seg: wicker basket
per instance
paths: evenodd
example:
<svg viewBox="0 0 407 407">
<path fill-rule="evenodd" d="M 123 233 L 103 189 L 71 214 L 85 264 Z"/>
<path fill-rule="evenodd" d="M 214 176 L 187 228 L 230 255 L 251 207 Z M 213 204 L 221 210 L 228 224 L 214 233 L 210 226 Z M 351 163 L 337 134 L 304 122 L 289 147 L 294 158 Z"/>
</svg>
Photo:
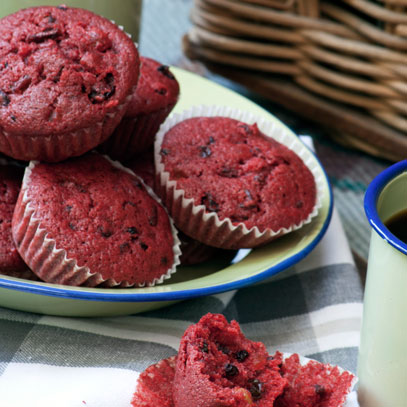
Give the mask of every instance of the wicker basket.
<svg viewBox="0 0 407 407">
<path fill-rule="evenodd" d="M 321 109 L 320 116 L 328 106 L 333 106 L 337 111 L 337 123 L 344 114 L 355 115 L 354 125 L 368 128 L 361 132 L 350 128 L 344 139 L 358 148 L 394 160 L 407 157 L 407 0 L 331 0 L 195 0 L 191 16 L 193 27 L 184 39 L 185 51 L 189 57 L 205 61 L 210 66 L 223 66 L 223 73 L 232 78 L 257 84 L 253 89 L 262 90 L 261 82 L 277 79 L 290 82 L 293 93 L 298 92 L 299 98 L 308 97 Z M 265 88 L 269 90 L 280 90 L 278 86 Z M 314 119 L 318 121 L 318 109 L 314 109 L 316 113 Z M 344 130 L 340 123 L 336 130 Z"/>
</svg>

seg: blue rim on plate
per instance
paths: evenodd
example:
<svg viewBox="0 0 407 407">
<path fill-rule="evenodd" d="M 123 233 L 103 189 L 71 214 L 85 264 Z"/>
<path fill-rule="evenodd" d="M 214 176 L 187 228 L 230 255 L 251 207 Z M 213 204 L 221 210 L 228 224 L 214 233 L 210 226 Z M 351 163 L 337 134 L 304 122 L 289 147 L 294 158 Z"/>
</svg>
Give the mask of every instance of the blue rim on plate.
<svg viewBox="0 0 407 407">
<path fill-rule="evenodd" d="M 364 200 L 364 204 L 365 212 L 369 222 L 375 231 L 385 240 L 391 245 L 402 253 L 407 255 L 407 244 L 403 242 L 391 233 L 388 228 L 384 225 L 379 216 L 376 207 L 378 199 L 384 187 L 393 179 L 399 175 L 407 171 L 407 160 L 402 160 L 388 168 L 375 177 L 367 189 Z"/>
</svg>

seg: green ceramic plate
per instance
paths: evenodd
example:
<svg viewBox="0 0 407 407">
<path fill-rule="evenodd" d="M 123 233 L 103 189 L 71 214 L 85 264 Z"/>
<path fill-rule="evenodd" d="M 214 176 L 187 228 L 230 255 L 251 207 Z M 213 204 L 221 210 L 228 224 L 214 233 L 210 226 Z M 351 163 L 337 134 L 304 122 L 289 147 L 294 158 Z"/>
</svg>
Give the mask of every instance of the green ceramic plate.
<svg viewBox="0 0 407 407">
<path fill-rule="evenodd" d="M 191 267 L 180 267 L 176 274 L 164 284 L 155 287 L 123 289 L 111 289 L 72 287 L 25 280 L 3 276 L 0 279 L 0 306 L 20 310 L 53 315 L 76 316 L 102 316 L 132 314 L 163 307 L 175 301 L 222 292 L 246 286 L 267 278 L 293 265 L 306 256 L 316 245 L 325 233 L 331 217 L 332 207 L 332 195 L 326 174 L 316 158 L 312 157 L 322 179 L 323 189 L 322 207 L 311 223 L 265 246 L 251 251 L 242 259 L 231 264 L 230 258 L 219 258 L 214 261 Z M 271 114 L 247 99 L 213 82 L 177 68 L 172 68 L 181 86 L 181 97 L 174 111 L 179 112 L 193 105 L 224 105 L 248 111 L 256 115 L 263 116 L 284 128 L 293 139 L 298 138 Z"/>
</svg>

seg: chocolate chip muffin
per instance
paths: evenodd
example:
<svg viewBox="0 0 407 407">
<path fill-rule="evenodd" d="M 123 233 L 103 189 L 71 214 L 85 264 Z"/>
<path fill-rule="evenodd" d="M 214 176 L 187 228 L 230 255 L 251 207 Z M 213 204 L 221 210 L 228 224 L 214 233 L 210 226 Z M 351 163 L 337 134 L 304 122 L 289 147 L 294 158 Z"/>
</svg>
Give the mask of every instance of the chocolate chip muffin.
<svg viewBox="0 0 407 407">
<path fill-rule="evenodd" d="M 20 254 L 33 271 L 44 281 L 59 284 L 95 286 L 99 285 L 124 287 L 154 285 L 170 277 L 179 261 L 179 244 L 174 227 L 166 211 L 154 194 L 133 172 L 96 153 L 89 154 L 54 164 L 32 162 L 26 171 L 13 218 L 13 237 Z"/>
<path fill-rule="evenodd" d="M 156 167 L 160 180 L 156 188 L 166 204 L 178 228 L 187 235 L 206 244 L 222 248 L 235 249 L 246 247 L 254 247 L 272 240 L 281 235 L 300 227 L 314 213 L 317 200 L 317 186 L 312 172 L 295 152 L 269 135 L 264 134 L 259 128 L 256 122 L 250 124 L 227 116 L 204 116 L 188 117 L 190 110 L 184 120 L 182 114 L 168 121 L 157 136 L 155 153 Z"/>
<path fill-rule="evenodd" d="M 124 115 L 133 90 L 137 83 L 139 71 L 139 61 L 136 47 L 125 33 L 110 21 L 87 10 L 62 6 L 56 7 L 44 7 L 24 9 L 0 19 L 0 151 L 11 157 L 22 160 L 37 160 L 54 162 L 85 153 L 104 141 L 113 131 Z"/>
</svg>

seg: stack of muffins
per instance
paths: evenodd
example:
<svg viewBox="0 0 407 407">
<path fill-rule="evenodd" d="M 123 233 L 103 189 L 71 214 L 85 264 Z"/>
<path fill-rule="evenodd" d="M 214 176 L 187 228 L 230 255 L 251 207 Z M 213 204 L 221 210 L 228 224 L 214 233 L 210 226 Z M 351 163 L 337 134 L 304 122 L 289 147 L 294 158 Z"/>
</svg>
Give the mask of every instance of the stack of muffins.
<svg viewBox="0 0 407 407">
<path fill-rule="evenodd" d="M 171 277 L 179 264 L 191 264 L 206 260 L 221 250 L 256 247 L 298 228 L 315 216 L 318 210 L 317 190 L 313 174 L 296 154 L 257 127 L 218 111 L 187 113 L 167 118 L 177 102 L 180 91 L 178 81 L 168 67 L 148 58 L 141 57 L 129 36 L 113 23 L 86 10 L 60 6 L 25 9 L 0 20 L 0 152 L 5 155 L 0 171 L 3 188 L 0 198 L 1 221 L 0 252 L 0 273 L 54 283 L 81 286 L 128 287 L 158 284 Z M 177 228 L 183 233 L 180 244 Z"/>
</svg>

